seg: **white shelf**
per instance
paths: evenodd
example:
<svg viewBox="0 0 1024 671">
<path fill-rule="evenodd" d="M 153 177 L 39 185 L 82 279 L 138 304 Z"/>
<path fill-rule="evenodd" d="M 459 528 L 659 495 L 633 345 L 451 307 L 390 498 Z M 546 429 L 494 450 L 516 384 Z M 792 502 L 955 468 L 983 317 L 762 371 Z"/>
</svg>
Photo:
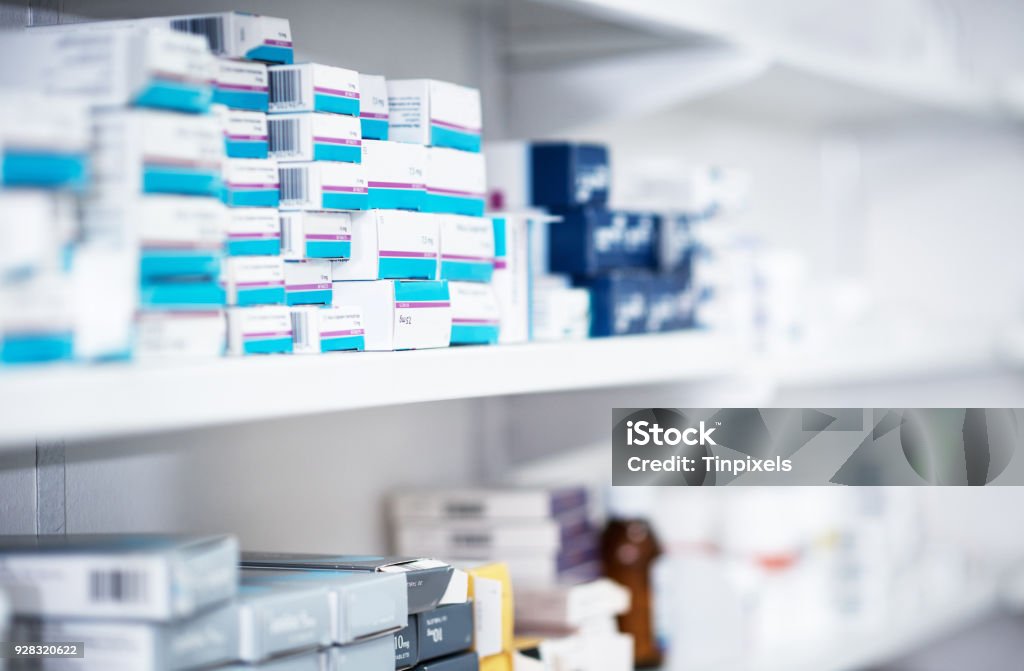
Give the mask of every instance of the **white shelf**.
<svg viewBox="0 0 1024 671">
<path fill-rule="evenodd" d="M 353 409 L 420 402 L 712 378 L 742 371 L 747 361 L 741 349 L 722 337 L 697 332 L 581 341 L 402 352 L 355 353 L 314 356 L 274 356 L 160 364 L 125 364 L 87 367 L 60 366 L 0 371 L 0 404 L 4 414 L 0 426 L 0 447 L 29 445 L 36 440 L 100 438 Z"/>
</svg>

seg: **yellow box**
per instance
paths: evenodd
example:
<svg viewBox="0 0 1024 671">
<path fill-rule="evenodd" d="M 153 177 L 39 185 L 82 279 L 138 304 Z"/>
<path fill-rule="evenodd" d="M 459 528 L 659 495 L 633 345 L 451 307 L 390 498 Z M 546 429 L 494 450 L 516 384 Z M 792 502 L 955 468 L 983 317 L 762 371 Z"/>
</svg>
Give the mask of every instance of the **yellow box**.
<svg viewBox="0 0 1024 671">
<path fill-rule="evenodd" d="M 482 659 L 512 650 L 514 627 L 514 604 L 512 586 L 507 566 L 502 563 L 491 563 L 464 569 L 470 575 L 469 594 L 474 603 L 475 631 L 474 648 Z"/>
<path fill-rule="evenodd" d="M 514 666 L 511 652 L 504 652 L 502 653 L 481 659 L 479 666 L 480 671 L 513 671 Z"/>
</svg>

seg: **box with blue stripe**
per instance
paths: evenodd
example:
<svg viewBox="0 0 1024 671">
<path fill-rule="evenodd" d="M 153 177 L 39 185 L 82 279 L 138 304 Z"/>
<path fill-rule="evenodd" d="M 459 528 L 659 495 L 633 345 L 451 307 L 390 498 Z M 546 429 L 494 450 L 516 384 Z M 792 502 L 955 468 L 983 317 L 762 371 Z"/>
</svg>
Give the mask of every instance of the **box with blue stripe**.
<svg viewBox="0 0 1024 671">
<path fill-rule="evenodd" d="M 269 112 L 274 113 L 297 112 L 323 112 L 360 117 L 360 105 L 359 75 L 355 70 L 315 63 L 290 64 L 269 67 L 270 85 Z"/>
<path fill-rule="evenodd" d="M 484 283 L 449 281 L 452 313 L 451 345 L 496 344 L 499 338 L 501 313 L 493 287 L 489 284 Z"/>
<path fill-rule="evenodd" d="M 297 354 L 317 354 L 340 351 L 361 351 L 365 349 L 365 333 L 361 309 L 357 306 L 307 306 L 293 306 L 291 314 L 293 332 L 294 350 Z"/>
<path fill-rule="evenodd" d="M 96 210 L 95 216 L 105 216 L 108 224 L 122 228 L 127 237 L 134 228 L 140 252 L 140 277 L 142 282 L 174 280 L 178 278 L 215 280 L 219 277 L 224 250 L 226 226 L 226 208 L 215 199 L 167 195 L 138 197 L 110 207 L 102 215 Z M 92 224 L 98 223 L 90 218 Z"/>
<path fill-rule="evenodd" d="M 468 152 L 445 148 L 430 147 L 426 150 L 425 189 L 424 211 L 478 216 L 484 215 L 487 184 L 485 161 L 483 154 Z"/>
<path fill-rule="evenodd" d="M 227 235 L 226 252 L 232 256 L 279 256 L 282 252 L 282 236 L 279 210 L 273 208 L 227 208 Z"/>
<path fill-rule="evenodd" d="M 213 103 L 224 105 L 232 109 L 262 112 L 267 113 L 269 105 L 269 77 L 266 63 L 224 58 L 218 58 L 216 76 L 213 86 Z"/>
<path fill-rule="evenodd" d="M 88 108 L 80 100 L 11 89 L 0 91 L 0 187 L 83 190 L 88 180 L 90 133 Z"/>
<path fill-rule="evenodd" d="M 397 210 L 370 210 L 360 213 L 352 213 L 352 240 L 351 255 L 349 259 L 332 263 L 334 281 L 389 279 L 420 279 L 429 280 L 437 278 L 439 246 L 439 224 L 437 215 Z"/>
<path fill-rule="evenodd" d="M 268 120 L 270 136 L 270 155 L 281 162 L 334 161 L 361 163 L 362 159 L 360 120 L 355 117 L 336 114 L 302 112 L 291 114 L 274 114 Z"/>
<path fill-rule="evenodd" d="M 368 207 L 367 183 L 363 164 L 326 161 L 316 161 L 300 163 L 284 163 L 279 166 L 281 189 L 281 210 L 345 211 L 364 210 Z"/>
<path fill-rule="evenodd" d="M 427 149 L 419 145 L 390 141 L 363 140 L 363 163 L 365 167 L 368 190 L 368 209 L 381 209 L 424 210 L 426 194 L 424 181 L 426 169 Z"/>
<path fill-rule="evenodd" d="M 228 158 L 223 163 L 223 200 L 229 207 L 252 207 L 275 208 L 280 205 L 280 186 L 277 160 L 271 159 L 248 159 Z"/>
<path fill-rule="evenodd" d="M 448 281 L 412 281 L 380 280 L 376 281 L 334 281 L 333 304 L 340 306 L 356 306 L 362 311 L 365 334 L 365 350 L 370 351 L 390 351 L 447 347 L 450 343 L 452 320 L 451 304 Z"/>
<path fill-rule="evenodd" d="M 283 306 L 249 306 L 247 307 L 232 307 L 227 310 L 228 354 L 239 356 L 263 354 L 289 354 L 293 352 L 293 343 L 290 310 Z"/>
<path fill-rule="evenodd" d="M 284 305 L 286 301 L 285 274 L 284 261 L 279 257 L 257 256 L 228 257 L 225 261 L 222 280 L 226 289 L 228 304 L 236 306 L 271 305 Z"/>
<path fill-rule="evenodd" d="M 388 140 L 389 120 L 389 113 L 387 87 L 386 81 L 383 76 L 360 73 L 359 77 L 360 95 L 360 115 L 361 131 L 363 139 Z"/>
<path fill-rule="evenodd" d="M 264 112 L 230 109 L 222 105 L 215 105 L 214 110 L 220 121 L 224 139 L 225 156 L 229 158 L 244 158 L 265 159 L 269 158 L 269 137 L 267 123 L 267 116 Z"/>
<path fill-rule="evenodd" d="M 448 82 L 425 79 L 388 80 L 390 118 L 389 139 L 397 141 L 476 152 L 481 152 L 482 110 L 479 90 Z"/>
<path fill-rule="evenodd" d="M 297 211 L 281 213 L 280 218 L 282 241 L 282 254 L 287 260 L 318 259 L 344 260 L 350 258 L 352 241 L 352 215 L 347 212 L 330 212 Z"/>
<path fill-rule="evenodd" d="M 193 358 L 212 358 L 223 356 L 226 350 L 226 324 L 224 312 L 219 309 L 202 310 L 140 310 L 135 317 L 135 340 L 133 357 L 138 360 Z"/>
<path fill-rule="evenodd" d="M 286 301 L 289 306 L 300 305 L 330 305 L 332 298 L 332 274 L 331 261 L 319 259 L 287 260 L 284 264 Z"/>
<path fill-rule="evenodd" d="M 170 31 L 164 27 L 134 25 L 130 22 L 88 22 L 33 27 L 22 33 L 5 35 L 0 45 L 0 59 L 19 66 L 5 70 L 5 83 L 56 94 L 63 93 L 76 96 L 96 107 L 150 107 L 190 113 L 205 113 L 212 102 L 216 63 L 202 37 Z"/>
<path fill-rule="evenodd" d="M 490 218 L 456 215 L 438 215 L 440 238 L 440 278 L 455 281 L 490 282 L 494 273 L 495 255 L 495 232 L 493 223 Z"/>
<path fill-rule="evenodd" d="M 50 272 L 37 275 L 29 279 L 13 284 L 0 284 L 0 312 L 4 317 L 0 325 L 0 364 L 26 364 L 70 360 L 74 352 L 74 314 L 71 278 L 64 273 Z"/>
</svg>

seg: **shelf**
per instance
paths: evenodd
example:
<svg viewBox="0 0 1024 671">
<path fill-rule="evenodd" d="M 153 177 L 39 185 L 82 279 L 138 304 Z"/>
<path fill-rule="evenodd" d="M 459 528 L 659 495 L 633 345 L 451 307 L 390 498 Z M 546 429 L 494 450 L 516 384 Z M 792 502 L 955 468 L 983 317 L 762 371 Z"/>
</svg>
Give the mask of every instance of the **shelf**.
<svg viewBox="0 0 1024 671">
<path fill-rule="evenodd" d="M 319 356 L 275 356 L 157 364 L 124 364 L 86 367 L 60 366 L 0 371 L 0 405 L 4 410 L 0 428 L 0 446 L 26 446 L 36 440 L 101 438 L 354 409 L 443 400 L 713 378 L 742 371 L 746 363 L 742 350 L 721 336 L 695 332 L 566 342 L 399 352 L 354 353 Z"/>
</svg>

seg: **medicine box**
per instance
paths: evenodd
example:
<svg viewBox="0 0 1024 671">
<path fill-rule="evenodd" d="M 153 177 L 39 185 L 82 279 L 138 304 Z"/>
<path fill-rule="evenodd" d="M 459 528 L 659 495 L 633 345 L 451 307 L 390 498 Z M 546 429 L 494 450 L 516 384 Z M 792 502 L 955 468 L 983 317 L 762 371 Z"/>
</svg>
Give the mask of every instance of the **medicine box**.
<svg viewBox="0 0 1024 671">
<path fill-rule="evenodd" d="M 284 261 L 286 299 L 289 306 L 300 305 L 330 305 L 332 301 L 332 276 L 331 261 L 318 259 Z"/>
<path fill-rule="evenodd" d="M 227 309 L 228 353 L 234 355 L 243 355 L 277 353 L 292 353 L 293 346 L 290 315 L 289 308 L 282 306 L 252 306 L 248 307 L 235 307 Z"/>
<path fill-rule="evenodd" d="M 390 635 L 405 625 L 408 617 L 408 589 L 403 575 L 369 572 L 322 569 L 282 568 L 244 568 L 242 573 L 246 584 L 274 584 L 321 587 L 327 589 L 327 602 L 330 613 L 331 639 L 334 644 L 346 646 L 362 639 L 373 637 L 383 638 L 387 641 L 390 664 L 393 664 L 393 643 Z"/>
<path fill-rule="evenodd" d="M 500 328 L 500 312 L 492 286 L 486 283 L 450 281 L 449 286 L 451 301 L 452 324 L 451 345 L 468 344 L 496 344 L 499 338 Z"/>
<path fill-rule="evenodd" d="M 12 364 L 67 360 L 73 357 L 74 326 L 72 296 L 69 275 L 55 271 L 35 275 L 29 279 L 12 284 L 0 285 L 0 315 L 4 316 L 0 324 L 0 364 Z M 0 575 L 0 587 L 3 587 L 4 576 Z"/>
<path fill-rule="evenodd" d="M 488 657 L 512 649 L 515 622 L 513 594 L 511 580 L 507 566 L 502 563 L 488 563 L 466 568 L 469 575 L 469 596 L 473 605 L 474 633 L 474 650 L 482 657 Z"/>
<path fill-rule="evenodd" d="M 281 210 L 363 210 L 368 207 L 367 184 L 363 164 L 322 161 L 303 163 L 287 163 L 279 166 L 281 189 Z"/>
<path fill-rule="evenodd" d="M 338 351 L 361 351 L 365 349 L 365 331 L 363 326 L 362 313 L 358 306 L 295 306 L 291 312 L 294 348 L 296 354 L 317 354 Z"/>
<path fill-rule="evenodd" d="M 360 113 L 361 131 L 363 139 L 389 140 L 389 112 L 387 88 L 387 83 L 383 76 L 359 73 L 360 101 Z"/>
<path fill-rule="evenodd" d="M 281 257 L 261 256 L 238 256 L 225 259 L 222 280 L 225 286 L 228 305 L 237 306 L 270 305 L 285 305 L 287 296 L 285 286 L 286 280 L 284 261 Z"/>
<path fill-rule="evenodd" d="M 136 109 L 119 110 L 105 109 L 94 112 L 94 141 L 95 147 L 93 174 L 97 192 L 128 195 L 144 193 L 164 193 L 220 197 L 222 189 L 221 171 L 224 158 L 224 142 L 220 124 L 214 115 L 186 115 L 163 111 Z"/>
<path fill-rule="evenodd" d="M 221 123 L 221 127 L 224 139 L 225 156 L 229 158 L 240 158 L 267 159 L 269 155 L 269 139 L 267 123 L 267 116 L 264 112 L 232 109 L 221 105 L 215 105 L 214 109 Z"/>
<path fill-rule="evenodd" d="M 216 73 L 213 85 L 213 102 L 237 110 L 247 110 L 267 113 L 269 104 L 269 77 L 266 63 L 226 58 L 217 58 Z"/>
<path fill-rule="evenodd" d="M 77 235 L 76 201 L 73 195 L 66 193 L 50 193 L 28 190 L 0 191 L 0 212 L 5 213 L 0 219 L 0 284 L 28 278 L 35 273 L 60 270 L 64 265 L 66 247 Z"/>
<path fill-rule="evenodd" d="M 390 119 L 389 140 L 477 152 L 481 149 L 482 110 L 479 90 L 452 83 L 425 79 L 387 80 Z"/>
<path fill-rule="evenodd" d="M 228 158 L 223 163 L 223 185 L 222 198 L 229 207 L 278 207 L 280 200 L 280 185 L 277 161 L 273 159 L 250 159 Z"/>
<path fill-rule="evenodd" d="M 428 147 L 426 153 L 425 186 L 426 190 L 423 211 L 479 216 L 484 214 L 487 185 L 485 159 L 482 154 L 437 147 Z"/>
<path fill-rule="evenodd" d="M 619 615 L 629 610 L 631 600 L 629 591 L 611 580 L 603 578 L 589 583 L 541 588 L 525 586 L 517 589 L 515 607 L 517 624 L 529 629 L 565 630 L 578 628 L 590 620 Z"/>
<path fill-rule="evenodd" d="M 696 293 L 687 275 L 672 274 L 652 276 L 649 281 L 648 296 L 648 311 L 645 331 L 652 333 L 674 331 L 693 327 Z"/>
<path fill-rule="evenodd" d="M 227 254 L 234 256 L 277 256 L 281 254 L 283 245 L 281 222 L 281 215 L 276 208 L 230 208 L 226 210 L 227 226 Z"/>
<path fill-rule="evenodd" d="M 237 600 L 240 637 L 239 659 L 253 664 L 293 652 L 315 649 L 331 645 L 329 597 L 327 587 L 294 583 L 273 583 L 242 579 Z"/>
<path fill-rule="evenodd" d="M 122 361 L 130 359 L 135 338 L 134 317 L 139 305 L 139 255 L 136 247 L 109 245 L 102 241 L 86 240 L 74 246 L 70 259 L 70 279 L 74 320 L 74 355 L 76 360 L 89 362 Z"/>
<path fill-rule="evenodd" d="M 419 653 L 419 660 L 423 661 L 440 658 L 454 653 L 470 649 L 473 642 L 473 607 L 470 602 L 446 605 L 415 615 Z"/>
<path fill-rule="evenodd" d="M 591 298 L 589 290 L 582 288 L 574 288 L 566 286 L 539 286 L 536 282 L 532 294 L 531 321 L 531 339 L 537 341 L 573 341 L 586 339 L 590 332 L 591 308 Z"/>
<path fill-rule="evenodd" d="M 580 281 L 590 290 L 592 315 L 590 333 L 592 337 L 597 337 L 643 333 L 647 331 L 647 324 L 651 278 L 647 273 L 622 271 Z"/>
<path fill-rule="evenodd" d="M 424 662 L 415 667 L 416 671 L 479 671 L 481 662 L 476 652 L 467 652 L 440 659 L 437 659 Z"/>
<path fill-rule="evenodd" d="M 560 211 L 564 221 L 549 227 L 549 265 L 552 272 L 579 275 L 594 275 L 611 270 L 625 268 L 656 268 L 657 251 L 656 246 L 657 216 L 650 214 L 608 210 L 599 208 L 587 208 Z"/>
<path fill-rule="evenodd" d="M 172 278 L 166 280 L 162 279 L 143 282 L 139 291 L 139 304 L 143 309 L 158 310 L 187 311 L 219 310 L 226 305 L 226 291 L 219 280 L 211 278 Z"/>
<path fill-rule="evenodd" d="M 148 107 L 195 113 L 207 112 L 213 97 L 212 83 L 216 75 L 216 63 L 202 38 L 171 31 L 160 27 L 101 22 L 67 24 L 33 27 L 22 33 L 5 35 L 0 54 L 8 63 L 17 63 L 18 67 L 5 68 L 0 77 L 2 83 L 27 87 L 53 94 L 64 94 L 79 97 L 94 107 Z"/>
<path fill-rule="evenodd" d="M 425 209 L 426 192 L 425 187 L 425 178 L 427 151 L 425 147 L 390 141 L 364 140 L 363 145 L 363 159 L 369 195 L 367 208 L 419 210 Z"/>
<path fill-rule="evenodd" d="M 315 63 L 270 66 L 269 70 L 270 82 L 270 94 L 269 109 L 270 113 L 295 112 L 325 112 L 360 117 L 360 102 L 359 75 L 355 70 Z"/>
<path fill-rule="evenodd" d="M 143 282 L 164 280 L 179 277 L 216 279 L 220 274 L 227 223 L 226 207 L 213 199 L 165 195 L 134 197 L 113 207 L 125 220 L 125 226 L 136 226 L 140 251 L 140 277 Z"/>
<path fill-rule="evenodd" d="M 386 351 L 449 347 L 451 332 L 451 313 L 449 287 L 447 281 L 410 281 L 381 280 L 360 282 L 334 281 L 334 304 L 339 305 L 355 305 L 360 307 L 364 315 L 366 351 Z"/>
<path fill-rule="evenodd" d="M 579 207 L 589 205 L 602 205 L 607 203 L 610 187 L 610 175 L 608 151 L 604 145 L 559 143 L 533 143 L 530 148 L 531 204 L 544 207 Z"/>
<path fill-rule="evenodd" d="M 206 608 L 234 597 L 237 592 L 239 551 L 237 539 L 230 536 L 191 537 L 146 535 L 59 535 L 55 536 L 0 536 L 0 555 L 5 569 L 0 574 L 0 585 L 10 599 L 15 614 L 28 617 L 167 621 L 191 616 Z"/>
<path fill-rule="evenodd" d="M 90 138 L 90 126 L 88 108 L 79 100 L 34 93 L 19 89 L 1 89 L 0 94 L 0 186 L 7 187 L 67 188 L 82 190 L 88 181 Z"/>
<path fill-rule="evenodd" d="M 205 37 L 209 51 L 218 56 L 274 63 L 291 63 L 293 59 L 293 48 L 289 20 L 241 12 L 215 13 L 107 21 L 84 24 L 74 24 L 74 26 L 133 26 L 158 27 Z"/>
<path fill-rule="evenodd" d="M 325 658 L 325 668 L 331 671 L 389 671 L 394 668 L 394 645 L 393 636 L 388 635 L 348 645 L 331 647 L 322 653 Z"/>
<path fill-rule="evenodd" d="M 336 161 L 360 163 L 362 159 L 360 122 L 358 118 L 337 114 L 301 112 L 297 113 L 272 115 L 268 121 L 270 133 L 270 155 L 282 162 L 313 161 Z"/>
<path fill-rule="evenodd" d="M 282 239 L 282 254 L 287 260 L 306 259 L 331 259 L 340 260 L 350 258 L 352 242 L 352 214 L 345 212 L 294 211 L 280 213 L 280 224 Z"/>
<path fill-rule="evenodd" d="M 443 279 L 476 282 L 490 282 L 493 276 L 495 265 L 495 227 L 490 218 L 455 215 L 438 215 L 440 235 L 440 260 L 439 277 Z"/>
<path fill-rule="evenodd" d="M 531 310 L 532 276 L 530 244 L 530 228 L 537 225 L 530 215 L 514 214 L 496 214 L 491 217 L 494 236 L 494 268 L 491 280 L 500 311 L 501 326 L 499 343 L 521 343 L 531 340 Z"/>
<path fill-rule="evenodd" d="M 139 310 L 135 318 L 135 334 L 134 357 L 140 360 L 167 358 L 221 357 L 226 351 L 226 327 L 225 316 L 222 310 L 188 311 L 161 311 Z"/>
<path fill-rule="evenodd" d="M 408 591 L 408 613 L 420 613 L 435 608 L 445 593 L 452 578 L 453 568 L 445 562 L 433 559 L 356 555 L 333 555 L 247 552 L 242 556 L 242 566 L 246 568 L 266 568 L 295 571 L 331 571 L 345 573 L 400 575 L 405 579 Z M 394 622 L 392 629 L 397 629 L 404 625 L 405 614 Z"/>
<path fill-rule="evenodd" d="M 415 616 L 409 618 L 407 625 L 394 634 L 394 668 L 398 671 L 410 669 L 416 665 L 419 659 L 416 622 Z"/>
<path fill-rule="evenodd" d="M 160 623 L 107 621 L 92 619 L 47 619 L 28 625 L 25 632 L 32 640 L 44 643 L 82 642 L 84 649 L 83 659 L 49 660 L 43 666 L 48 669 L 73 668 L 89 671 L 107 671 L 117 669 L 144 671 L 165 671 L 171 669 L 206 668 L 237 659 L 239 647 L 239 626 L 237 609 L 234 603 L 207 611 L 192 618 Z"/>
<path fill-rule="evenodd" d="M 370 210 L 352 214 L 351 227 L 351 256 L 348 260 L 333 262 L 333 281 L 388 279 L 436 279 L 438 269 L 439 239 L 438 216 L 429 214 L 395 210 Z"/>
</svg>

